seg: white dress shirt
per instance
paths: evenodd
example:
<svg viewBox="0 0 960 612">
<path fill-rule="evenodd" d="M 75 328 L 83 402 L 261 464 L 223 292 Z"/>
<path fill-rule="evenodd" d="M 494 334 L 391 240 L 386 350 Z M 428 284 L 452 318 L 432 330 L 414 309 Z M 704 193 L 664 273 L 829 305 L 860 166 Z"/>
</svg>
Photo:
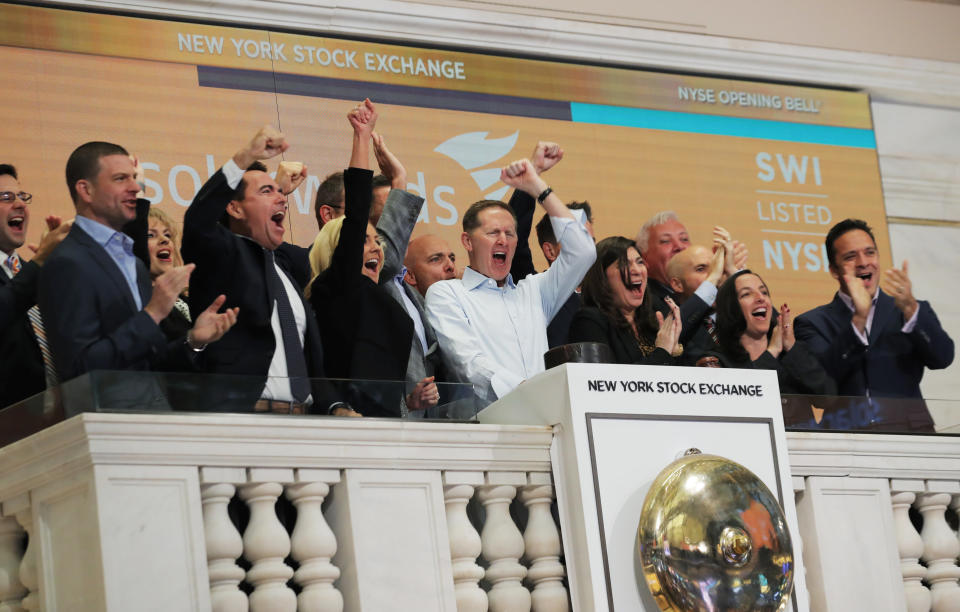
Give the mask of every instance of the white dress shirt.
<svg viewBox="0 0 960 612">
<path fill-rule="evenodd" d="M 526 379 L 544 370 L 543 354 L 549 349 L 545 328 L 577 287 L 596 257 L 595 245 L 584 227 L 572 218 L 550 217 L 556 237 L 563 246 L 557 259 L 546 272 L 528 276 L 515 285 L 509 274 L 503 287 L 498 287 L 497 282 L 467 267 L 462 278 L 436 282 L 429 288 L 426 298 L 427 319 L 434 328 L 447 370 L 457 381 L 473 383 L 477 396 L 491 402 L 502 397 Z"/>
<path fill-rule="evenodd" d="M 856 326 L 851 319 L 851 326 L 856 336 L 865 346 L 869 346 L 869 335 L 871 330 L 877 302 L 880 293 L 880 289 L 878 289 L 871 300 L 871 304 L 865 324 L 865 331 L 861 332 Z M 905 322 L 901 329 L 901 333 L 911 333 L 916 325 L 919 311 L 918 307 L 911 318 Z M 844 292 L 838 290 L 838 295 L 843 303 L 850 309 L 851 313 L 855 313 L 855 308 L 852 298 Z"/>
</svg>

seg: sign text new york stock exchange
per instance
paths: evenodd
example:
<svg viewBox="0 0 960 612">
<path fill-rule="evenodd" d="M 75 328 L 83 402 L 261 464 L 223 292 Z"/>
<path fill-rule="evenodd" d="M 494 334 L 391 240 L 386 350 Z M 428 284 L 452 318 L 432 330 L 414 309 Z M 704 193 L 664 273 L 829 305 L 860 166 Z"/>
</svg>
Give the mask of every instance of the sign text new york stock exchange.
<svg viewBox="0 0 960 612">
<path fill-rule="evenodd" d="M 616 392 L 629 393 L 690 395 L 763 397 L 763 385 L 751 384 L 732 384 L 724 383 L 690 382 L 643 380 L 614 380 L 594 379 L 587 381 L 588 391 L 597 392 Z"/>
</svg>

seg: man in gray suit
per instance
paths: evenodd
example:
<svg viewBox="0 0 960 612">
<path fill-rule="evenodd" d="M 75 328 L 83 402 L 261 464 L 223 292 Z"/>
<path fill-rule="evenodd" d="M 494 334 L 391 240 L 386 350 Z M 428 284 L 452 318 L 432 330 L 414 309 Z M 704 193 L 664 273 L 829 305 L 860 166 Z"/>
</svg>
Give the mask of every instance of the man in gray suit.
<svg viewBox="0 0 960 612">
<path fill-rule="evenodd" d="M 385 146 L 382 136 L 375 133 L 373 137 L 374 151 L 382 174 L 391 181 L 391 189 L 376 227 L 384 252 L 384 262 L 379 278 L 380 286 L 405 308 L 414 324 L 414 330 L 406 376 L 407 389 L 412 389 L 406 396 L 407 407 L 411 418 L 423 418 L 427 409 L 437 404 L 439 393 L 433 380 L 437 376 L 441 362 L 435 332 L 425 317 L 423 296 L 403 279 L 406 272 L 403 264 L 409 240 L 424 202 L 422 198 L 406 191 L 406 173 L 401 163 Z"/>
</svg>

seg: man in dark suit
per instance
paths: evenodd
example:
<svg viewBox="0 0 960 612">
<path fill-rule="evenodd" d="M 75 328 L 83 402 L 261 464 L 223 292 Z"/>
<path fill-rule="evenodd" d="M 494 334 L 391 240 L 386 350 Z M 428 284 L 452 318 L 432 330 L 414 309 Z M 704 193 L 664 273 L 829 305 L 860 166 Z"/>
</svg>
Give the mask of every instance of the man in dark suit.
<svg viewBox="0 0 960 612">
<path fill-rule="evenodd" d="M 257 411 L 347 413 L 347 406 L 331 400 L 332 392 L 311 387 L 306 377 L 323 378 L 323 353 L 315 317 L 309 303 L 302 299 L 302 287 L 290 272 L 300 256 L 297 248 L 283 241 L 287 196 L 306 176 L 305 168 L 283 189 L 271 178 L 261 160 L 271 159 L 289 148 L 283 134 L 267 125 L 203 185 L 185 215 L 182 249 L 183 260 L 198 265 L 190 281 L 189 301 L 193 312 L 214 295 L 225 294 L 228 306 L 240 308 L 237 323 L 217 344 L 208 348 L 201 367 L 207 373 L 242 375 L 231 382 L 232 397 L 226 397 L 226 388 L 214 389 L 220 403 L 254 404 Z"/>
<path fill-rule="evenodd" d="M 61 224 L 59 217 L 47 217 L 49 232 L 43 237 L 32 258 L 28 261 L 21 260 L 15 250 L 24 244 L 29 222 L 32 196 L 21 189 L 16 170 L 11 164 L 0 164 L 0 408 L 10 405 L 42 391 L 47 387 L 47 374 L 40 344 L 45 336 L 42 319 L 36 306 L 40 268 L 46 258 L 63 239 L 71 223 Z M 50 371 L 50 384 L 56 384 L 55 373 Z"/>
<path fill-rule="evenodd" d="M 509 202 L 517 217 L 517 231 L 518 243 L 511 269 L 512 279 L 517 282 L 536 272 L 533 262 L 529 239 L 536 204 L 534 198 L 520 190 L 515 190 Z M 553 348 L 567 343 L 569 330 L 573 317 L 582 305 L 582 299 L 578 288 L 569 297 L 547 326 L 548 347 Z M 548 215 L 544 214 L 536 226 L 537 241 L 549 266 L 557 259 L 561 246 L 554 233 Z M 563 150 L 558 144 L 550 142 L 538 142 L 530 159 L 538 174 L 542 174 L 558 163 L 563 158 Z M 592 226 L 593 218 L 589 202 L 574 202 L 566 204 L 569 210 L 580 210 L 585 217 L 584 224 L 590 236 L 594 238 Z"/>
<path fill-rule="evenodd" d="M 677 301 L 666 273 L 667 264 L 673 256 L 688 248 L 691 243 L 688 231 L 673 211 L 664 211 L 656 214 L 641 226 L 636 238 L 637 248 L 643 258 L 648 271 L 648 289 L 654 299 L 653 307 L 666 316 L 672 311 L 663 299 L 668 296 Z M 702 332 L 704 318 L 709 315 L 720 285 L 725 278 L 746 267 L 747 251 L 743 244 L 733 240 L 724 228 L 716 226 L 714 230 L 714 241 L 730 245 L 724 265 L 724 274 L 718 283 L 704 281 L 688 299 L 684 300 L 680 307 L 682 326 L 680 342 L 686 346 L 694 337 Z"/>
<path fill-rule="evenodd" d="M 135 179 L 135 167 L 126 150 L 117 145 L 104 142 L 90 142 L 79 147 L 71 154 L 66 167 L 67 184 L 77 212 L 75 223 L 65 239 L 45 263 L 40 280 L 39 302 L 60 380 L 64 381 L 92 370 L 190 370 L 199 352 L 229 329 L 236 315 L 235 311 L 216 314 L 223 302 L 222 295 L 195 319 L 195 326 L 185 338 L 169 343 L 158 325 L 170 312 L 177 296 L 187 284 L 193 265 L 178 267 L 159 276 L 152 287 L 148 270 L 132 251 L 132 240 L 122 232 L 123 226 L 135 218 L 136 196 L 140 188 Z"/>
<path fill-rule="evenodd" d="M 438 404 L 440 395 L 435 382 L 440 372 L 441 360 L 435 332 L 425 315 L 423 296 L 405 280 L 408 272 L 404 265 L 410 238 L 425 200 L 406 191 L 406 172 L 399 160 L 387 148 L 381 135 L 374 133 L 372 138 L 374 151 L 383 177 L 389 180 L 392 187 L 386 195 L 384 204 L 375 225 L 383 247 L 384 259 L 378 282 L 385 292 L 403 307 L 413 323 L 414 330 L 406 370 L 406 386 L 404 402 L 411 418 L 424 418 L 427 409 Z M 448 279 L 453 277 L 451 264 Z M 374 185 L 374 198 L 378 188 Z"/>
<path fill-rule="evenodd" d="M 943 329 L 929 304 L 914 297 L 905 261 L 902 268 L 886 270 L 881 284 L 878 252 L 871 228 L 862 220 L 846 219 L 833 227 L 826 236 L 826 246 L 831 275 L 838 281 L 839 290 L 832 302 L 809 311 L 796 318 L 796 335 L 818 358 L 826 370 L 837 381 L 839 395 L 904 398 L 921 398 L 920 384 L 925 368 L 940 369 L 951 365 L 954 355 L 954 343 Z"/>
<path fill-rule="evenodd" d="M 672 256 L 666 266 L 666 277 L 673 292 L 672 297 L 680 306 L 681 316 L 683 315 L 683 305 L 689 300 L 697 299 L 696 292 L 703 283 L 707 282 L 714 286 L 718 286 L 723 273 L 727 248 L 722 244 L 717 244 L 715 251 L 700 245 L 693 245 Z M 720 365 L 716 357 L 703 357 L 706 352 L 720 350 L 716 329 L 716 314 L 712 305 L 700 319 L 682 320 L 683 327 L 694 329 L 683 348 L 683 359 L 686 364 L 706 366 Z"/>
</svg>

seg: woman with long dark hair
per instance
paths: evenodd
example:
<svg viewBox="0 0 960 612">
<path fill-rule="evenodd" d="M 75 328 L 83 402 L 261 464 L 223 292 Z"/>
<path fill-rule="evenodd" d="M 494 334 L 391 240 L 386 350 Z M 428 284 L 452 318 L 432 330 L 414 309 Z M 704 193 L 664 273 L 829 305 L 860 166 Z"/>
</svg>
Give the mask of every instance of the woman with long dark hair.
<svg viewBox="0 0 960 612">
<path fill-rule="evenodd" d="M 779 315 L 775 312 L 769 290 L 761 278 L 750 270 L 741 270 L 732 276 L 721 286 L 716 299 L 717 329 L 720 351 L 716 354 L 723 367 L 777 370 L 781 393 L 836 395 L 836 384 L 802 342 L 795 340 L 791 312 L 787 304 L 782 304 Z"/>
<path fill-rule="evenodd" d="M 647 268 L 633 241 L 620 235 L 602 240 L 597 244 L 597 259 L 584 277 L 581 288 L 584 305 L 575 315 L 570 327 L 569 342 L 597 342 L 607 344 L 611 348 L 617 363 L 638 364 L 673 365 L 682 350 L 678 343 L 681 326 L 679 308 L 667 297 L 672 313 L 665 318 L 653 309 L 647 286 Z"/>
</svg>

